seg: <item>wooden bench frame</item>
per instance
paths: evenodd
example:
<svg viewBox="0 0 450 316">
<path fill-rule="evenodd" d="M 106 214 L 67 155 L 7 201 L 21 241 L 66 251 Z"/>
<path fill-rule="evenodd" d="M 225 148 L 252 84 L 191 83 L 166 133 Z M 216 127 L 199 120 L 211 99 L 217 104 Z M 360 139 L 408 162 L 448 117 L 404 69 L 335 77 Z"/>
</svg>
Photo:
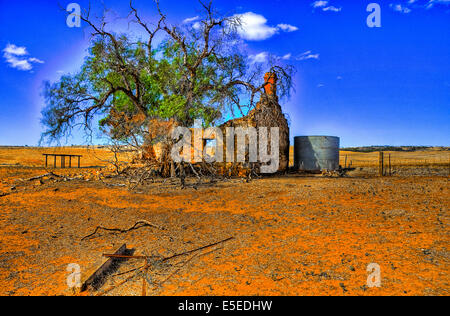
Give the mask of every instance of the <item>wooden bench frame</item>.
<svg viewBox="0 0 450 316">
<path fill-rule="evenodd" d="M 49 156 L 54 157 L 54 166 L 52 167 L 56 168 L 56 163 L 57 157 L 61 157 L 61 168 L 66 168 L 65 165 L 66 156 L 67 157 L 69 157 L 69 168 L 72 168 L 72 158 L 78 158 L 78 168 L 80 168 L 80 159 L 82 156 L 83 155 L 79 155 L 59 154 L 43 154 L 44 157 L 45 155 L 45 167 L 49 166 L 48 165 L 48 158 Z"/>
</svg>

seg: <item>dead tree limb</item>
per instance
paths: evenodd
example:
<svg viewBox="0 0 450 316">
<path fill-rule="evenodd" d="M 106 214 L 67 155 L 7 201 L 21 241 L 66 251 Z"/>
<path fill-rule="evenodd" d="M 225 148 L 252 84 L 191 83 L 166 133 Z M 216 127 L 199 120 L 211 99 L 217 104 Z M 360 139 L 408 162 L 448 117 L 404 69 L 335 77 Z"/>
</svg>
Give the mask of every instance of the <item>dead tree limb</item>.
<svg viewBox="0 0 450 316">
<path fill-rule="evenodd" d="M 94 232 L 82 238 L 81 241 L 91 237 L 96 234 L 99 230 L 111 231 L 113 232 L 126 233 L 130 231 L 144 227 L 151 227 L 156 228 L 161 230 L 165 229 L 161 227 L 144 220 L 138 220 L 133 226 L 128 229 L 111 228 L 107 228 L 102 226 L 97 226 Z"/>
<path fill-rule="evenodd" d="M 181 256 L 188 255 L 195 252 L 202 250 L 218 245 L 229 241 L 233 239 L 234 239 L 234 237 L 230 237 L 228 238 L 214 243 L 201 247 L 197 248 L 192 250 L 177 254 L 173 255 L 174 256 L 167 257 L 161 260 L 161 262 L 165 262 L 167 261 Z"/>
<path fill-rule="evenodd" d="M 202 254 L 195 254 L 187 260 L 177 269 L 172 273 L 165 279 L 162 282 L 158 283 L 158 287 L 159 285 L 160 287 L 165 283 L 171 278 L 175 275 L 185 266 L 190 262 L 197 257 L 205 256 L 214 252 L 220 249 L 224 249 L 220 247 L 207 252 Z M 154 290 L 156 289 L 155 287 Z"/>
<path fill-rule="evenodd" d="M 191 250 L 181 253 L 166 257 L 158 261 L 161 262 L 165 262 L 175 258 L 191 254 L 192 253 L 202 250 L 224 243 L 233 239 L 235 238 L 233 237 L 229 237 L 229 238 L 204 246 Z M 103 254 L 104 257 L 111 258 L 135 259 L 148 259 L 151 257 L 149 256 L 130 256 L 111 254 Z"/>
<path fill-rule="evenodd" d="M 51 177 L 62 178 L 62 176 L 55 174 L 52 172 L 48 173 L 43 175 L 32 177 L 28 179 L 24 180 L 25 181 L 32 181 L 41 179 L 47 177 Z"/>
</svg>

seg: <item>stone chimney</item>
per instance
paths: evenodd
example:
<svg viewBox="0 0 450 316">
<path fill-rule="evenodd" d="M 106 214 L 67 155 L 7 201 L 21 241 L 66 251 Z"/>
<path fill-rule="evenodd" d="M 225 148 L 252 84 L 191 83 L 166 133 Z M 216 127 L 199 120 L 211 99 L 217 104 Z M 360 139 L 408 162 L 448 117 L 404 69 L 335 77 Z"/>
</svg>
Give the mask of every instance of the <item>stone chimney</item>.
<svg viewBox="0 0 450 316">
<path fill-rule="evenodd" d="M 277 77 L 275 73 L 271 73 L 269 72 L 265 74 L 264 78 L 265 86 L 264 85 L 265 93 L 270 97 L 276 97 L 277 95 L 276 87 L 277 83 Z"/>
</svg>

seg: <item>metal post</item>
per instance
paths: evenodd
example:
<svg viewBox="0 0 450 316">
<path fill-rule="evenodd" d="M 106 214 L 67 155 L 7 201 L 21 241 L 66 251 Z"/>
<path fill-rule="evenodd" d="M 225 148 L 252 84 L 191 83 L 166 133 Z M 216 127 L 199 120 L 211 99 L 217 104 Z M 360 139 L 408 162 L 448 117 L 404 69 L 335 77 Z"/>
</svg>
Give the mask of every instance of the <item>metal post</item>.
<svg viewBox="0 0 450 316">
<path fill-rule="evenodd" d="M 80 156 L 78 156 L 78 168 L 80 168 Z"/>
<path fill-rule="evenodd" d="M 48 165 L 48 155 L 45 155 L 45 167 L 49 166 Z"/>
<path fill-rule="evenodd" d="M 72 156 L 69 156 L 69 168 L 71 168 L 71 164 Z"/>
</svg>

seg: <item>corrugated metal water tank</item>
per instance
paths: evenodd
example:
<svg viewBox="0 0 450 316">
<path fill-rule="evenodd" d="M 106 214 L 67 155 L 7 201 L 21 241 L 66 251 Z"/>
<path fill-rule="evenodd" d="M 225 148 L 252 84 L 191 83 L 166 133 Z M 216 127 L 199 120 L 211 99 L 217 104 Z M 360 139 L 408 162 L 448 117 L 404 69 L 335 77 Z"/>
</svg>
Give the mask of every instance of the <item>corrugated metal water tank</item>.
<svg viewBox="0 0 450 316">
<path fill-rule="evenodd" d="M 294 165 L 296 170 L 307 171 L 336 170 L 339 168 L 339 157 L 340 141 L 339 137 L 327 136 L 302 136 L 294 138 Z"/>
</svg>

